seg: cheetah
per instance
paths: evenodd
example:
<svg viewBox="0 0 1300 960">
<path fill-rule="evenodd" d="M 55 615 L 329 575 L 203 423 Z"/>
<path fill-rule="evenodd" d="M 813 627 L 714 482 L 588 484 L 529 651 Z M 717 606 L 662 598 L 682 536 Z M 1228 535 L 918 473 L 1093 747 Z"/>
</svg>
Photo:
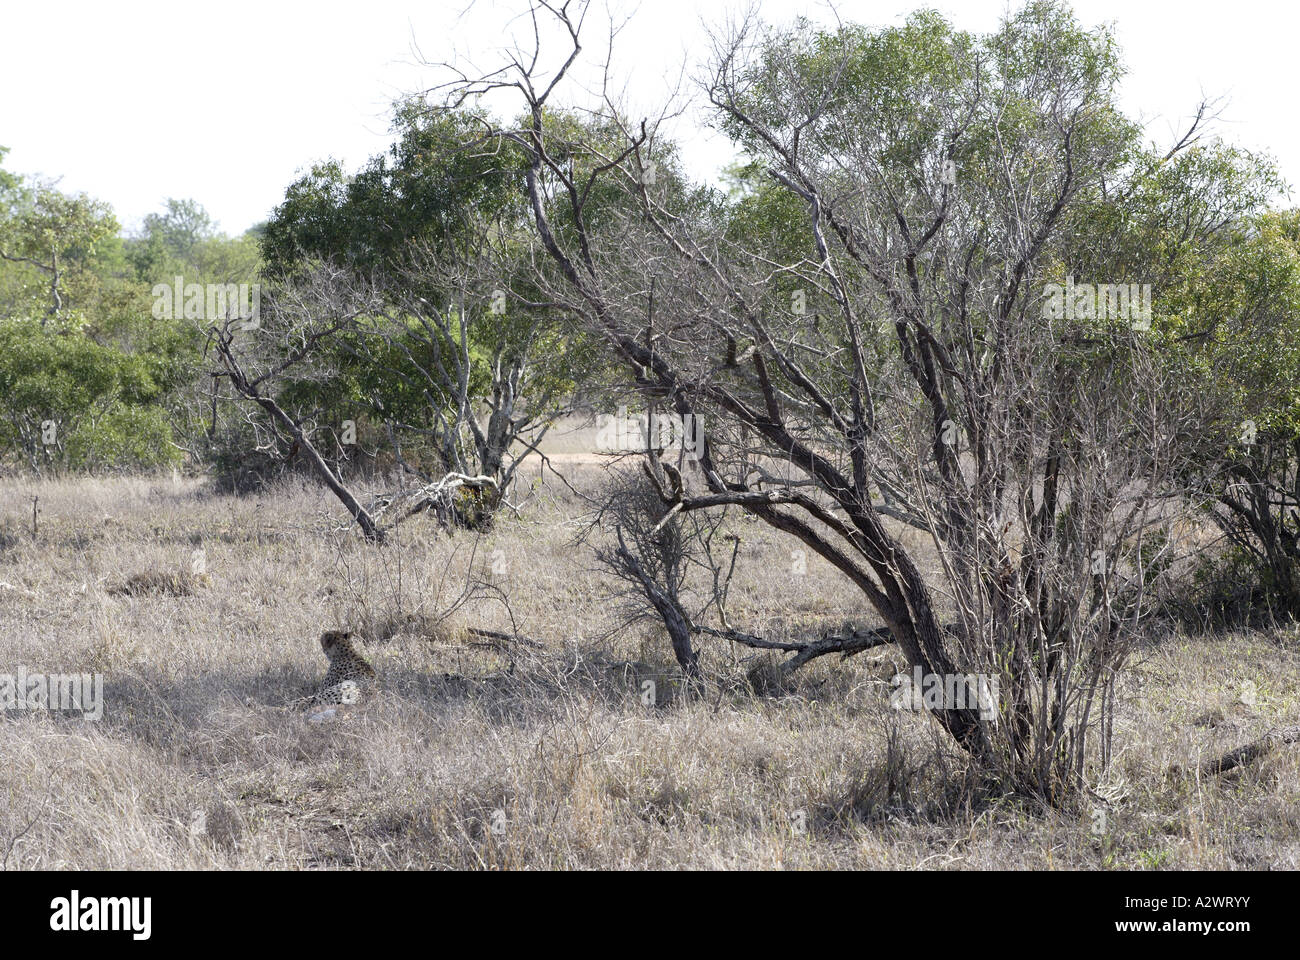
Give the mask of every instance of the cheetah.
<svg viewBox="0 0 1300 960">
<path fill-rule="evenodd" d="M 374 669 L 355 649 L 352 644 L 353 632 L 332 630 L 322 633 L 320 640 L 321 647 L 330 664 L 319 691 L 311 702 L 317 706 L 359 703 L 363 691 L 376 676 Z"/>
</svg>

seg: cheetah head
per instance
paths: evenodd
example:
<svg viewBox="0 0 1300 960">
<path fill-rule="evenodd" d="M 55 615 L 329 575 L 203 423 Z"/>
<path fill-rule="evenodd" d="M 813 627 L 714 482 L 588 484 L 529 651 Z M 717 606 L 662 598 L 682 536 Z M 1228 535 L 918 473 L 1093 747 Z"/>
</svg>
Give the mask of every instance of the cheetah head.
<svg viewBox="0 0 1300 960">
<path fill-rule="evenodd" d="M 353 635 L 352 631 L 331 630 L 323 632 L 320 638 L 321 647 L 328 660 L 332 659 L 338 652 L 351 648 L 350 640 Z"/>
</svg>

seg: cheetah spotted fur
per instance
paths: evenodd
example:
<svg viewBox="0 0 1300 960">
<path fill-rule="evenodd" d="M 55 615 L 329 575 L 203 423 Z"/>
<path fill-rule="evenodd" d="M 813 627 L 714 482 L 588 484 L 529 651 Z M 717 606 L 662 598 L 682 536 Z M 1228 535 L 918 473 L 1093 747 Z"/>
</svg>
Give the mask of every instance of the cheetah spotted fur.
<svg viewBox="0 0 1300 960">
<path fill-rule="evenodd" d="M 320 638 L 321 647 L 330 664 L 320 689 L 312 701 L 316 705 L 356 704 L 360 702 L 363 691 L 370 686 L 376 675 L 374 669 L 352 646 L 352 631 L 325 631 Z"/>
</svg>

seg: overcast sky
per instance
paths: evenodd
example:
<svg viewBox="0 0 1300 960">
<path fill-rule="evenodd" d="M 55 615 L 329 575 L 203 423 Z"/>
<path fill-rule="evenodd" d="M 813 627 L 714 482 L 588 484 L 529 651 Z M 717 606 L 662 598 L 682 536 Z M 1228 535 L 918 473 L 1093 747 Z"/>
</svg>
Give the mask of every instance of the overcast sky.
<svg viewBox="0 0 1300 960">
<path fill-rule="evenodd" d="M 231 0 L 219 4 L 44 2 L 6 5 L 0 32 L 0 144 L 10 148 L 7 169 L 59 178 L 62 190 L 83 191 L 111 203 L 125 226 L 134 227 L 168 196 L 199 200 L 227 232 L 237 233 L 266 217 L 297 172 L 332 156 L 352 170 L 389 145 L 389 106 L 398 95 L 432 85 L 440 76 L 420 64 L 413 43 L 427 60 L 495 65 L 512 33 L 523 40 L 529 32 L 517 18 L 523 2 L 451 2 Z M 1165 143 L 1204 94 L 1226 99 L 1218 131 L 1233 142 L 1274 155 L 1287 181 L 1300 186 L 1300 129 L 1296 109 L 1300 5 L 1252 0 L 1076 0 L 1075 10 L 1087 25 L 1114 21 L 1129 70 L 1122 94 L 1129 113 L 1147 121 L 1149 136 Z M 648 108 L 662 100 L 684 65 L 691 70 L 707 54 L 707 25 L 720 23 L 740 5 L 720 0 L 645 0 L 640 5 L 611 0 L 610 7 L 631 20 L 616 44 L 616 61 L 630 101 Z M 1008 8 L 1003 0 L 950 0 L 936 3 L 852 0 L 835 5 L 842 18 L 874 25 L 897 24 L 913 8 L 935 6 L 961 28 L 990 31 Z M 675 131 L 695 175 L 710 178 L 731 156 L 725 141 L 697 133 L 688 119 Z M 819 21 L 831 18 L 825 3 L 761 0 L 759 10 L 766 20 L 783 23 L 802 12 Z M 599 55 L 606 20 L 604 3 L 594 6 L 590 53 Z"/>
</svg>

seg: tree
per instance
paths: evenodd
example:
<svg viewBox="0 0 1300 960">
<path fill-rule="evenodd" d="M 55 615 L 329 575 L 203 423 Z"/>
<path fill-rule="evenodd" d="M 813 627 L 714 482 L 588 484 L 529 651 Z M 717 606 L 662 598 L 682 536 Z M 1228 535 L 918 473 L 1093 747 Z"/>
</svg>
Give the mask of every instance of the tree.
<svg viewBox="0 0 1300 960">
<path fill-rule="evenodd" d="M 8 147 L 0 146 L 0 223 L 14 216 L 17 210 L 26 198 L 28 193 L 22 177 L 2 168 L 5 156 L 10 152 Z"/>
<path fill-rule="evenodd" d="M 763 171 L 768 181 L 723 213 L 671 177 L 645 178 L 660 143 L 656 124 L 630 122 L 606 95 L 597 124 L 623 133 L 616 146 L 549 128 L 550 100 L 581 50 L 581 7 L 537 5 L 533 19 L 558 25 L 570 48 L 558 71 L 544 76 L 531 49 L 480 80 L 457 77 L 446 88 L 449 109 L 506 89 L 521 100 L 521 121 L 509 126 L 482 115 L 482 149 L 513 148 L 525 157 L 534 232 L 549 261 L 535 278 L 546 302 L 559 303 L 600 336 L 642 387 L 678 415 L 706 423 L 698 490 L 660 490 L 666 510 L 684 512 L 737 506 L 803 542 L 846 575 L 921 674 L 945 683 L 978 676 L 1001 691 L 997 707 L 949 695 L 933 706 L 936 718 L 987 770 L 1019 789 L 1059 802 L 1084 782 L 1088 730 L 1109 725 L 1113 684 L 1147 604 L 1146 587 L 1163 551 L 1148 535 L 1181 454 L 1174 437 L 1194 425 L 1194 400 L 1159 362 L 1143 329 L 1142 299 L 1112 316 L 1109 293 L 1139 281 L 1118 260 L 1098 263 L 1087 310 L 1054 313 L 1047 302 L 1071 251 L 1114 230 L 1095 210 L 1127 192 L 1137 132 L 1114 105 L 1120 63 L 1107 30 L 1086 31 L 1059 5 L 1032 2 L 987 38 L 960 33 L 935 14 L 917 14 L 901 28 L 765 31 L 749 20 L 717 43 L 706 91 L 717 120 Z M 918 553 L 902 545 L 891 522 L 925 530 L 936 547 L 940 571 L 927 579 Z M 599 190 L 619 190 L 627 200 L 596 213 L 589 199 Z M 658 279 L 653 318 L 647 311 L 649 276 Z M 797 209 L 795 235 L 778 221 Z"/>
<path fill-rule="evenodd" d="M 267 417 L 267 428 L 278 436 L 281 432 L 290 438 L 296 450 L 301 450 L 317 475 L 346 508 L 369 541 L 382 542 L 385 536 L 375 516 L 340 479 L 311 440 L 304 415 L 290 415 L 275 395 L 286 372 L 301 368 L 310 357 L 318 361 L 312 375 L 322 380 L 330 379 L 331 371 L 319 362 L 317 346 L 376 305 L 364 290 L 359 290 L 337 270 L 327 276 L 319 274 L 310 286 L 297 286 L 261 305 L 255 326 L 244 316 L 215 317 L 208 327 L 208 341 L 221 367 L 213 374 L 214 408 L 216 384 L 223 379 L 230 383 L 237 397 L 256 405 Z"/>
<path fill-rule="evenodd" d="M 149 214 L 144 221 L 144 233 L 148 236 L 158 236 L 166 248 L 175 256 L 183 257 L 191 254 L 201 242 L 212 239 L 216 235 L 215 224 L 201 204 L 191 199 L 168 198 L 164 204 L 166 212 L 161 214 Z"/>
<path fill-rule="evenodd" d="M 19 203 L 17 210 L 0 224 L 0 259 L 27 266 L 44 276 L 48 299 L 45 314 L 47 318 L 57 317 L 65 308 L 65 297 L 70 279 L 75 281 L 85 274 L 99 247 L 117 236 L 118 224 L 107 204 L 91 199 L 86 194 L 66 195 L 48 184 L 32 189 L 28 201 Z"/>
<path fill-rule="evenodd" d="M 167 415 L 169 403 L 187 365 L 187 347 L 175 326 L 149 323 L 148 292 L 127 269 L 111 208 L 82 194 L 67 196 L 48 183 L 29 181 L 0 171 L 0 449 L 17 455 L 33 470 L 140 468 L 176 463 L 179 457 Z"/>
<path fill-rule="evenodd" d="M 342 379 L 294 378 L 294 366 L 279 370 L 277 390 L 289 406 L 327 411 L 337 420 L 356 417 L 358 409 L 379 425 L 398 465 L 428 485 L 445 476 L 481 477 L 494 491 L 483 506 L 490 508 L 509 488 L 517 465 L 518 446 L 533 450 L 551 423 L 565 411 L 579 372 L 590 366 L 590 352 L 577 337 L 561 341 L 558 320 L 546 307 L 526 304 L 516 294 L 528 248 L 518 240 L 525 217 L 517 156 L 461 150 L 472 119 L 451 114 L 431 119 L 422 102 L 399 104 L 396 115 L 397 143 L 353 177 L 332 162 L 318 166 L 291 187 L 261 236 L 269 276 L 284 284 L 308 286 L 343 271 L 377 306 L 365 315 L 349 310 L 354 319 L 314 342 L 315 360 L 341 372 Z"/>
<path fill-rule="evenodd" d="M 99 344 L 75 331 L 29 319 L 0 318 L 0 449 L 20 451 L 32 471 L 126 467 L 150 467 L 175 463 L 178 458 L 162 402 L 169 385 L 167 364 L 145 354 L 125 352 L 112 345 Z"/>
<path fill-rule="evenodd" d="M 1202 268 L 1181 292 L 1182 325 L 1173 364 L 1214 404 L 1207 431 L 1196 440 L 1199 452 L 1188 480 L 1233 548 L 1232 561 L 1243 561 L 1262 599 L 1276 611 L 1300 617 L 1300 264 L 1300 211 L 1269 212 L 1237 220 L 1227 232 L 1227 241 L 1205 259 Z M 1229 569 L 1240 586 L 1239 570 Z"/>
<path fill-rule="evenodd" d="M 1148 333 L 1171 380 L 1190 386 L 1198 407 L 1193 429 L 1183 428 L 1178 439 L 1185 452 L 1171 495 L 1201 507 L 1232 544 L 1224 571 L 1233 582 L 1232 592 L 1257 590 L 1274 608 L 1300 612 L 1295 481 L 1298 411 L 1295 385 L 1300 313 L 1300 263 L 1296 214 L 1266 209 L 1283 186 L 1269 158 L 1202 137 L 1209 107 L 1203 104 L 1187 136 L 1172 150 L 1135 150 L 1120 194 L 1081 205 L 1071 216 L 1081 226 L 1066 231 L 1071 241 L 1060 257 L 1081 273 L 1113 264 L 1147 279 L 1156 293 L 1154 314 Z M 1212 606 L 1223 598 L 1209 596 Z"/>
</svg>

